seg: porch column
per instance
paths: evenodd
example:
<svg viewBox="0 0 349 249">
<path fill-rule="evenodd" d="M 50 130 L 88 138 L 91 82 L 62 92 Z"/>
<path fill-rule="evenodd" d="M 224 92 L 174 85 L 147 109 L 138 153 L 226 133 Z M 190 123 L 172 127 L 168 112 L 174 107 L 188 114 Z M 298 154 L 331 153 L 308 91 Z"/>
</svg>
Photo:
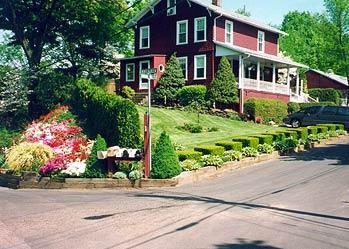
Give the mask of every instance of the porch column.
<svg viewBox="0 0 349 249">
<path fill-rule="evenodd" d="M 289 95 L 291 90 L 290 87 L 290 74 L 289 76 L 290 71 L 289 64 L 287 67 L 287 77 L 286 81 L 287 85 L 288 93 Z"/>
<path fill-rule="evenodd" d="M 300 87 L 301 87 L 300 91 L 300 95 L 303 96 L 304 90 L 304 81 L 302 80 L 300 80 Z"/>
<path fill-rule="evenodd" d="M 244 102 L 244 81 L 243 83 L 244 77 L 244 61 L 242 55 L 240 55 L 239 58 L 239 79 L 240 97 L 240 113 L 243 113 L 244 111 L 244 106 L 243 108 Z"/>
<path fill-rule="evenodd" d="M 272 79 L 273 87 L 273 93 L 275 93 L 276 87 L 276 67 L 274 63 L 273 65 Z"/>
<path fill-rule="evenodd" d="M 257 61 L 257 90 L 260 90 L 260 61 Z"/>
<path fill-rule="evenodd" d="M 299 82 L 300 84 L 299 77 L 299 72 L 297 69 L 296 76 L 296 95 L 299 96 L 300 94 L 300 89 Z"/>
</svg>

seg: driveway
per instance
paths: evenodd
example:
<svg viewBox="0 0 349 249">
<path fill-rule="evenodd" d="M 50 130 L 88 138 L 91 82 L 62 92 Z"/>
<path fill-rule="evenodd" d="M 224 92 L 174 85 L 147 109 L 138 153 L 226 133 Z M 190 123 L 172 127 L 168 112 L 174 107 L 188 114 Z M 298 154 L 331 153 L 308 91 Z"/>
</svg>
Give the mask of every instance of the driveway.
<svg viewBox="0 0 349 249">
<path fill-rule="evenodd" d="M 290 156 L 226 173 L 220 176 L 192 185 L 186 185 L 174 188 L 158 189 L 86 190 L 13 190 L 0 187 L 0 249 L 43 248 L 123 248 L 205 248 L 222 249 L 235 248 L 239 249 L 256 248 L 267 249 L 285 248 L 296 249 L 307 248 L 322 249 L 349 248 L 349 143 L 342 140 L 339 144 L 315 149 L 310 152 Z"/>
</svg>

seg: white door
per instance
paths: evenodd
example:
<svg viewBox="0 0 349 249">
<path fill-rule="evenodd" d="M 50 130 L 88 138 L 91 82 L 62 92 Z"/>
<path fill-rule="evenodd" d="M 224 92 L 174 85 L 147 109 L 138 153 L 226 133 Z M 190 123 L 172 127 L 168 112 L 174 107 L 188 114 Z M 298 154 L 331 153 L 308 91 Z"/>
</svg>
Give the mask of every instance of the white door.
<svg viewBox="0 0 349 249">
<path fill-rule="evenodd" d="M 141 74 L 142 70 L 147 69 L 151 68 L 150 67 L 150 61 L 140 61 L 139 64 L 139 89 L 148 89 L 149 84 L 150 80 L 142 78 L 141 79 Z"/>
</svg>

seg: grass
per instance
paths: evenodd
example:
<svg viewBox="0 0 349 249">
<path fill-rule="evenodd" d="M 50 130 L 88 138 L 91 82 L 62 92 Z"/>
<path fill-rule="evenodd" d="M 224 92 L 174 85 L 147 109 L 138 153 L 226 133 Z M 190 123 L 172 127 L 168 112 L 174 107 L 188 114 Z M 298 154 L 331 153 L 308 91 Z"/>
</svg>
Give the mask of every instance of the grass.
<svg viewBox="0 0 349 249">
<path fill-rule="evenodd" d="M 182 126 L 186 123 L 193 123 L 197 124 L 198 120 L 198 116 L 197 113 L 163 108 L 152 108 L 151 113 L 152 137 L 153 141 L 159 136 L 162 131 L 166 131 L 170 136 L 172 142 L 180 144 L 189 149 L 199 145 L 214 145 L 216 142 L 224 140 L 231 140 L 232 137 L 237 136 L 244 136 L 264 133 L 270 131 L 270 132 L 283 129 L 282 128 L 274 127 L 258 124 L 251 122 L 245 122 L 209 115 L 200 114 L 199 123 L 204 129 L 215 127 L 218 128 L 218 131 L 212 132 L 192 133 L 178 129 L 177 126 Z M 143 126 L 143 118 L 144 114 L 147 110 L 147 108 L 138 106 L 142 128 Z"/>
</svg>

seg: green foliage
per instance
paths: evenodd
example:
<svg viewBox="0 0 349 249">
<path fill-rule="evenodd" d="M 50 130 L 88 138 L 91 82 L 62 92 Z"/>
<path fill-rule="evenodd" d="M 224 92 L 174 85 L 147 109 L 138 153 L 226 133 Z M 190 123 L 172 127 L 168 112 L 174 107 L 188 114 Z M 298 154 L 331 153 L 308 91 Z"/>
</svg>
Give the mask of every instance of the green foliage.
<svg viewBox="0 0 349 249">
<path fill-rule="evenodd" d="M 201 133 L 203 131 L 203 127 L 201 125 L 192 123 L 185 123 L 183 126 L 177 127 L 183 130 L 188 131 L 191 133 Z"/>
<path fill-rule="evenodd" d="M 0 168 L 4 168 L 5 166 L 5 162 L 6 160 L 5 155 L 1 154 L 0 155 Z"/>
<path fill-rule="evenodd" d="M 334 103 L 338 105 L 341 103 L 341 94 L 339 91 L 339 90 L 331 88 L 314 88 L 308 90 L 309 94 L 311 97 L 316 99 L 318 98 L 320 102 L 330 102 Z"/>
<path fill-rule="evenodd" d="M 229 151 L 225 151 L 222 157 L 222 160 L 226 162 L 231 161 L 239 161 L 241 160 L 243 156 L 241 151 L 231 150 L 227 150 Z"/>
<path fill-rule="evenodd" d="M 21 135 L 20 132 L 11 130 L 4 128 L 0 128 L 0 154 L 2 154 L 4 149 L 12 146 L 15 139 L 19 137 Z"/>
<path fill-rule="evenodd" d="M 117 145 L 121 147 L 134 148 L 138 147 L 140 143 L 140 122 L 138 112 L 134 103 L 121 97 L 106 92 L 106 91 L 87 80 L 82 79 L 77 82 L 77 86 L 72 101 L 73 111 L 78 115 L 80 119 L 85 121 L 85 129 L 90 137 L 94 137 L 100 134 L 106 141 L 108 146 L 112 146 Z"/>
<path fill-rule="evenodd" d="M 271 154 L 274 150 L 274 147 L 270 144 L 265 143 L 263 144 L 259 144 L 257 149 L 259 153 Z"/>
<path fill-rule="evenodd" d="M 282 140 L 286 139 L 286 137 L 284 133 L 282 132 L 269 132 L 262 135 L 271 135 L 273 138 L 273 142 Z"/>
<path fill-rule="evenodd" d="M 221 157 L 217 155 L 203 155 L 200 161 L 200 163 L 204 166 L 214 166 L 219 167 L 224 163 Z"/>
<path fill-rule="evenodd" d="M 200 105 L 204 105 L 206 101 L 205 100 L 207 90 L 206 86 L 202 85 L 192 85 L 188 86 L 185 86 L 179 90 L 177 97 L 178 97 L 179 103 L 182 106 L 186 106 L 190 105 L 194 102 L 200 104 Z"/>
<path fill-rule="evenodd" d="M 106 151 L 107 149 L 107 145 L 103 137 L 102 137 L 98 134 L 92 147 L 91 152 L 86 162 L 86 169 L 84 173 L 82 175 L 83 177 L 94 178 L 100 178 L 105 176 L 106 174 L 106 166 L 104 161 L 98 159 L 97 154 L 98 151 Z"/>
<path fill-rule="evenodd" d="M 231 140 L 241 142 L 243 147 L 248 147 L 257 148 L 257 147 L 259 143 L 259 139 L 254 137 L 236 137 Z"/>
<path fill-rule="evenodd" d="M 336 131 L 337 129 L 337 125 L 335 124 L 321 124 L 321 126 L 324 126 L 328 128 L 328 131 Z"/>
<path fill-rule="evenodd" d="M 170 140 L 170 137 L 165 133 L 167 132 L 162 132 L 159 138 L 156 143 L 155 148 L 152 154 L 152 162 L 151 177 L 157 179 L 162 179 L 171 178 L 181 173 L 181 166 L 180 168 L 178 157 Z"/>
<path fill-rule="evenodd" d="M 297 141 L 299 140 L 289 137 L 284 140 L 277 141 L 273 143 L 273 147 L 276 149 L 274 150 L 281 151 L 279 152 L 284 153 L 288 151 L 297 147 L 299 142 Z"/>
<path fill-rule="evenodd" d="M 223 155 L 224 151 L 224 147 L 211 145 L 206 145 L 208 146 L 199 146 L 194 148 L 195 152 L 196 151 L 202 152 L 205 155 Z"/>
<path fill-rule="evenodd" d="M 291 114 L 300 110 L 300 106 L 299 103 L 294 102 L 290 102 L 287 104 L 287 108 L 288 114 Z"/>
<path fill-rule="evenodd" d="M 127 179 L 127 175 L 123 172 L 120 171 L 116 172 L 114 175 L 113 173 L 113 178 L 118 179 Z"/>
<path fill-rule="evenodd" d="M 299 127 L 301 128 L 291 129 L 296 132 L 297 132 L 297 136 L 299 139 L 306 140 L 308 136 L 308 128 L 306 127 Z"/>
<path fill-rule="evenodd" d="M 133 170 L 129 173 L 128 178 L 133 181 L 140 179 L 142 176 L 141 172 L 137 170 Z"/>
<path fill-rule="evenodd" d="M 175 53 L 173 54 L 167 62 L 165 67 L 165 71 L 161 77 L 155 90 L 153 98 L 159 102 L 161 102 L 165 105 L 170 104 L 171 105 L 175 103 L 179 90 L 185 85 L 185 81 L 181 67 Z"/>
<path fill-rule="evenodd" d="M 266 144 L 264 143 L 271 145 L 273 142 L 273 136 L 271 135 L 254 135 L 251 137 L 255 137 L 259 139 L 259 144 Z"/>
<path fill-rule="evenodd" d="M 176 155 L 177 154 L 180 161 L 184 161 L 189 159 L 190 160 L 200 160 L 201 156 L 202 156 L 202 152 L 191 150 L 183 150 L 181 151 L 176 151 Z"/>
<path fill-rule="evenodd" d="M 33 143 L 23 142 L 19 144 L 12 146 L 9 150 L 6 156 L 6 163 L 10 169 L 16 172 L 27 171 L 32 171 L 37 172 L 39 168 L 45 164 L 48 160 L 54 156 L 53 150 L 48 146 L 41 143 Z"/>
<path fill-rule="evenodd" d="M 220 141 L 222 142 L 217 142 L 215 145 L 223 147 L 225 147 L 223 148 L 227 151 L 231 150 L 238 151 L 242 151 L 242 142 L 225 141 Z"/>
<path fill-rule="evenodd" d="M 201 166 L 196 160 L 188 159 L 186 160 L 185 160 L 181 162 L 180 161 L 180 165 L 183 171 L 191 171 L 196 170 L 200 168 L 201 168 Z"/>
<path fill-rule="evenodd" d="M 207 93 L 208 95 L 208 99 L 214 103 L 221 104 L 234 104 L 239 103 L 238 90 L 238 85 L 236 81 L 235 77 L 232 71 L 232 67 L 229 61 L 226 57 L 222 57 L 217 71 L 215 77 L 210 86 Z"/>
<path fill-rule="evenodd" d="M 277 123 L 281 123 L 284 117 L 287 116 L 287 104 L 281 101 L 276 100 L 262 99 L 252 99 L 254 98 L 247 100 L 244 105 L 245 113 L 251 117 L 255 118 L 257 117 L 261 117 L 263 121 L 263 122 L 268 123 L 269 121 L 273 121 Z"/>
<path fill-rule="evenodd" d="M 345 128 L 344 124 L 335 124 L 336 126 L 336 130 L 345 130 Z"/>
<path fill-rule="evenodd" d="M 248 147 L 244 147 L 242 151 L 242 155 L 246 157 L 257 157 L 259 154 L 257 149 L 256 148 Z"/>
<path fill-rule="evenodd" d="M 317 129 L 318 129 L 318 133 L 324 133 L 324 134 L 328 132 L 328 127 L 324 126 L 322 124 L 320 125 L 316 125 Z"/>
<path fill-rule="evenodd" d="M 135 90 L 128 86 L 123 86 L 121 92 L 120 91 L 120 96 L 121 96 L 126 99 L 133 100 L 135 96 Z"/>
<path fill-rule="evenodd" d="M 295 139 L 299 139 L 297 131 L 293 130 L 287 130 L 283 131 L 283 132 L 288 139 L 290 137 Z"/>
<path fill-rule="evenodd" d="M 311 135 L 316 135 L 318 132 L 318 130 L 316 126 L 309 126 L 307 127 L 308 131 L 308 134 L 310 135 L 313 134 Z"/>
<path fill-rule="evenodd" d="M 307 103 L 300 103 L 299 106 L 300 104 L 300 109 L 302 110 L 309 107 L 316 106 L 320 106 L 324 105 L 329 106 L 335 106 L 335 103 L 331 102 L 311 102 Z"/>
</svg>

